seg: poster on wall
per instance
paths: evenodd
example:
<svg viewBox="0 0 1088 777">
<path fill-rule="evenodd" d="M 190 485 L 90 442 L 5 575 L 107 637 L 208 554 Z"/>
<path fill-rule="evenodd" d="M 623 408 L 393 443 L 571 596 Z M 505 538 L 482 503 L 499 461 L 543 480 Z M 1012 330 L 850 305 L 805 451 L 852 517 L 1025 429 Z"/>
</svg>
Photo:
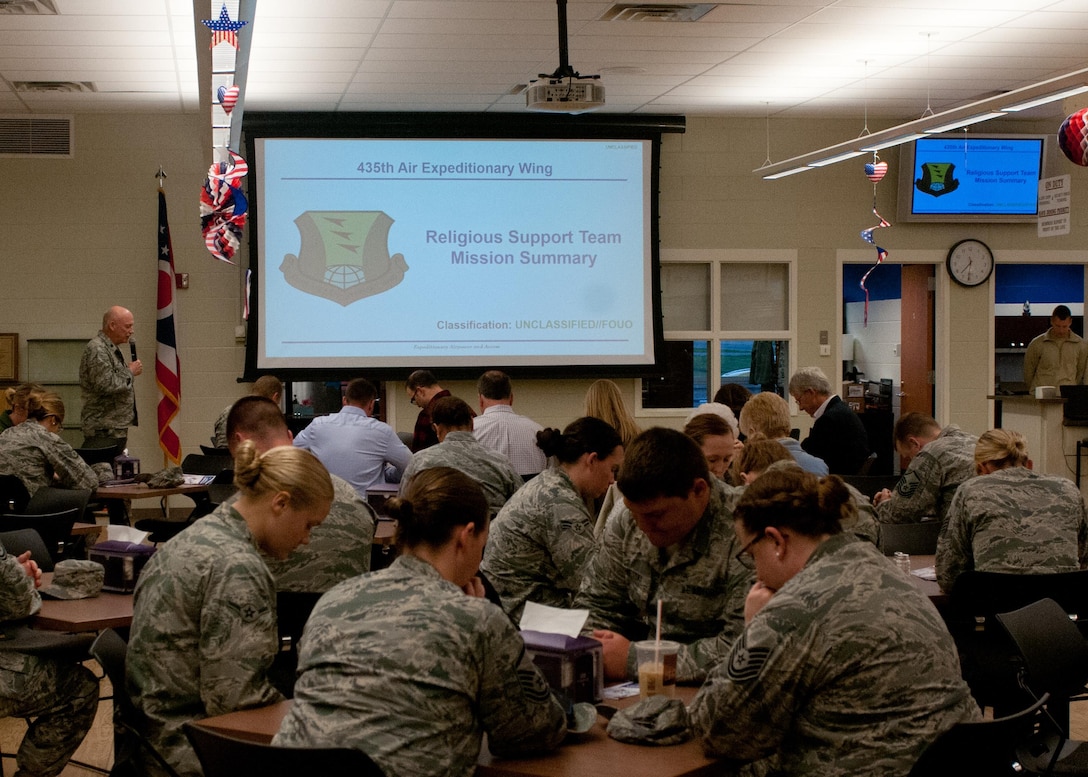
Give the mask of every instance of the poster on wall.
<svg viewBox="0 0 1088 777">
<path fill-rule="evenodd" d="M 1070 234 L 1071 183 L 1069 174 L 1040 180 L 1038 187 L 1039 193 L 1038 198 L 1039 206 L 1037 231 L 1040 238 Z"/>
</svg>

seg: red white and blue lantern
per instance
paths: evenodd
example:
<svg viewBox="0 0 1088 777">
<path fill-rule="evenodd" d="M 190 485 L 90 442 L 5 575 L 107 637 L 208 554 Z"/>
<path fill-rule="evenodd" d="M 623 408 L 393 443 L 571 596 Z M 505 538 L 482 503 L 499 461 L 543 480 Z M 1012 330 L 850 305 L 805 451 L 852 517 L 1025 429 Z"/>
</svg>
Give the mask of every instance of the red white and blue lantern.
<svg viewBox="0 0 1088 777">
<path fill-rule="evenodd" d="M 1064 155 L 1072 162 L 1080 166 L 1088 166 L 1088 107 L 1075 112 L 1067 117 L 1060 126 L 1057 135 L 1059 145 Z"/>
</svg>

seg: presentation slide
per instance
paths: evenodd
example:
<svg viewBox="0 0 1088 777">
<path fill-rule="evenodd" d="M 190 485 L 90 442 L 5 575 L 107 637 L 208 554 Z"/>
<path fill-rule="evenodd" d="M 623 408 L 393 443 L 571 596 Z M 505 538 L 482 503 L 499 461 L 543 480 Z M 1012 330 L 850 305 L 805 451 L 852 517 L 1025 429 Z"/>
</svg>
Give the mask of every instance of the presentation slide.
<svg viewBox="0 0 1088 777">
<path fill-rule="evenodd" d="M 598 140 L 276 139 L 257 140 L 259 250 L 258 367 L 267 369 L 447 366 L 653 365 L 650 216 L 650 140 Z"/>
<path fill-rule="evenodd" d="M 980 215 L 1035 215 L 1038 207 L 1038 184 L 1041 176 L 1043 153 L 1043 138 L 988 138 L 936 137 L 916 140 L 913 170 L 912 213 L 916 215 L 935 214 Z"/>
</svg>

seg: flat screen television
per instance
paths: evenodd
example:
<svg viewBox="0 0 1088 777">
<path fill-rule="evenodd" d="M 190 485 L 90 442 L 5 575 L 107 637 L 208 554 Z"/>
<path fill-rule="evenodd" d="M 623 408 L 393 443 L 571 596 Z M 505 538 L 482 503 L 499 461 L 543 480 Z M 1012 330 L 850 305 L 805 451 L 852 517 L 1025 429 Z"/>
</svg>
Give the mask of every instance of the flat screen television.
<svg viewBox="0 0 1088 777">
<path fill-rule="evenodd" d="M 1038 210 L 1038 184 L 1044 173 L 1046 135 L 1013 135 L 948 134 L 923 137 L 901 147 L 898 199 L 898 219 L 905 222 L 1036 222 Z"/>
<path fill-rule="evenodd" d="M 519 375 L 657 373 L 661 338 L 656 200 L 661 116 L 644 125 L 539 120 L 470 114 L 399 114 L 383 122 L 381 114 L 296 114 L 290 119 L 245 115 L 250 172 L 252 294 L 246 373 L 270 372 L 290 378 L 363 374 L 380 379 L 402 378 L 419 367 L 473 377 L 486 368 L 506 368 Z"/>
</svg>

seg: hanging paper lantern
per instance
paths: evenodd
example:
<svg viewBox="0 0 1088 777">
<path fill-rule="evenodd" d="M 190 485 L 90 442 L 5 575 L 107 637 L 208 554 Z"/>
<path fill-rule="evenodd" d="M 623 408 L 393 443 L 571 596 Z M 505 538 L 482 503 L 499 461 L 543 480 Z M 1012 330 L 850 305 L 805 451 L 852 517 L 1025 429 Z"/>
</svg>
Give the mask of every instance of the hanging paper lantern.
<svg viewBox="0 0 1088 777">
<path fill-rule="evenodd" d="M 867 178 L 874 183 L 878 183 L 886 175 L 888 168 L 887 162 L 883 161 L 873 163 L 868 163 L 864 165 L 864 171 Z"/>
<path fill-rule="evenodd" d="M 240 155 L 230 150 L 230 161 L 213 163 L 201 192 L 200 203 L 202 230 L 206 246 L 215 258 L 233 264 L 232 258 L 240 244 L 243 229 L 248 218 L 248 202 L 238 185 L 248 172 L 248 165 Z"/>
<path fill-rule="evenodd" d="M 236 85 L 228 87 L 224 86 L 220 86 L 217 92 L 218 100 L 225 113 L 230 115 L 239 97 L 240 88 Z"/>
<path fill-rule="evenodd" d="M 1062 151 L 1071 162 L 1081 166 L 1088 166 L 1088 125 L 1088 107 L 1075 112 L 1067 117 L 1061 125 L 1057 134 L 1059 145 Z"/>
</svg>

